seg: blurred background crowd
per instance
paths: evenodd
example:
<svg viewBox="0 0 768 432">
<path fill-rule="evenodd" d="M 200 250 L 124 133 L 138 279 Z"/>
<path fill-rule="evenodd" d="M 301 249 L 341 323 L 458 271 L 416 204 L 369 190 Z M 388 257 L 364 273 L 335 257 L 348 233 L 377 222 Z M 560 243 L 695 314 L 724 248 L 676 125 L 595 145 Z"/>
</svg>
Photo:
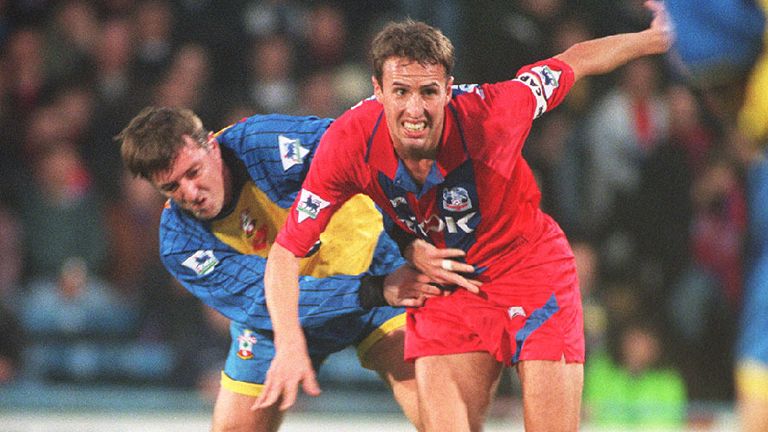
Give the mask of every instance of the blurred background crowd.
<svg viewBox="0 0 768 432">
<path fill-rule="evenodd" d="M 372 93 L 367 53 L 370 38 L 389 20 L 412 16 L 441 28 L 457 47 L 456 83 L 493 82 L 511 78 L 519 67 L 561 52 L 576 42 L 613 33 L 645 29 L 650 19 L 640 0 L 523 0 L 513 1 L 413 0 L 349 0 L 327 1 L 275 0 L 0 0 L 0 385 L 68 383 L 215 389 L 229 340 L 226 319 L 203 307 L 167 275 L 158 258 L 157 224 L 164 201 L 147 183 L 130 178 L 123 170 L 114 136 L 147 104 L 191 107 L 215 131 L 247 115 L 274 112 L 334 117 Z M 580 81 L 560 108 L 538 120 L 524 150 L 543 191 L 543 207 L 565 228 L 577 256 L 584 299 L 588 357 L 585 392 L 586 416 L 596 421 L 684 421 L 698 415 L 687 407 L 689 401 L 733 402 L 732 355 L 741 302 L 746 222 L 743 158 L 737 140 L 670 65 L 669 58 L 645 58 L 608 75 Z M 650 398 L 663 403 L 642 405 Z"/>
</svg>

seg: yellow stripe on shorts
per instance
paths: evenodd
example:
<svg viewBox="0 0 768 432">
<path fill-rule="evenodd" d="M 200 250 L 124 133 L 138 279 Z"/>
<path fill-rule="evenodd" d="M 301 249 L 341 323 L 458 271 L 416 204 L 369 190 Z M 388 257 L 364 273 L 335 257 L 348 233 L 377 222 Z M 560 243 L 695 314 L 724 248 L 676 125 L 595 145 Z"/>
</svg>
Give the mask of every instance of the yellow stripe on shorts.
<svg viewBox="0 0 768 432">
<path fill-rule="evenodd" d="M 239 381 L 234 380 L 228 376 L 222 371 L 221 376 L 221 386 L 226 389 L 235 393 L 247 396 L 258 397 L 262 393 L 264 386 L 263 384 L 258 384 Z"/>
<path fill-rule="evenodd" d="M 365 360 L 368 350 L 385 336 L 393 331 L 405 326 L 406 318 L 406 314 L 404 313 L 387 320 L 364 339 L 357 347 L 357 353 L 361 366 L 367 369 L 371 369 L 370 363 Z"/>
</svg>

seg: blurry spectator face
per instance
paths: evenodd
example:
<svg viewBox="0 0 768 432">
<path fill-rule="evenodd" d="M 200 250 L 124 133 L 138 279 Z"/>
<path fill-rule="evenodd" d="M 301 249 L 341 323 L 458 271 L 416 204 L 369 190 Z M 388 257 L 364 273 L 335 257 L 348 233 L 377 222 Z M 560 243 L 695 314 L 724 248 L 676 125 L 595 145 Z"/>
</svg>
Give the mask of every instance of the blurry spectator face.
<svg viewBox="0 0 768 432">
<path fill-rule="evenodd" d="M 291 51 L 291 46 L 287 40 L 279 36 L 275 36 L 264 40 L 255 46 L 251 60 L 251 69 L 259 79 L 269 81 L 286 79 L 290 77 L 293 57 Z"/>
<path fill-rule="evenodd" d="M 575 243 L 572 247 L 575 259 L 579 283 L 582 293 L 584 297 L 588 296 L 591 292 L 597 275 L 597 256 L 596 252 L 592 246 L 586 243 Z"/>
<path fill-rule="evenodd" d="M 64 299 L 69 299 L 74 300 L 81 296 L 85 291 L 88 275 L 87 267 L 84 261 L 78 258 L 70 258 L 62 267 L 61 272 L 59 276 L 58 283 L 59 292 Z"/>
<path fill-rule="evenodd" d="M 623 337 L 621 348 L 625 365 L 629 372 L 635 374 L 640 373 L 654 366 L 659 357 L 660 353 L 659 342 L 651 332 L 638 328 L 629 328 Z"/>
<path fill-rule="evenodd" d="M 375 76 L 372 80 L 377 100 L 383 104 L 388 128 L 396 151 L 402 159 L 434 159 L 444 123 L 444 109 L 450 100 L 453 78 L 448 76 L 443 65 L 433 64 L 422 65 L 407 58 L 399 57 L 390 57 L 384 63 L 382 69 L 382 82 L 380 86 Z"/>
<path fill-rule="evenodd" d="M 88 52 L 95 44 L 98 33 L 98 21 L 94 10 L 89 2 L 81 1 L 71 1 L 64 4 L 56 17 L 56 23 L 63 36 L 84 52 Z"/>
<path fill-rule="evenodd" d="M 329 5 L 323 5 L 315 9 L 311 15 L 309 23 L 309 31 L 308 40 L 312 47 L 318 57 L 328 57 L 337 58 L 342 56 L 345 48 L 346 36 L 346 29 L 342 12 L 338 9 Z"/>
<path fill-rule="evenodd" d="M 155 41 L 165 41 L 170 38 L 173 24 L 172 19 L 172 14 L 170 6 L 167 2 L 160 0 L 149 0 L 140 4 L 137 10 L 136 21 L 136 30 L 140 40 L 144 42 Z"/>
<path fill-rule="evenodd" d="M 634 97 L 640 99 L 649 97 L 654 94 L 658 86 L 659 78 L 659 71 L 656 65 L 653 61 L 646 58 L 642 58 L 628 64 L 625 68 L 622 80 L 622 86 Z"/>
<path fill-rule="evenodd" d="M 225 182 L 224 166 L 218 142 L 211 135 L 205 146 L 188 135 L 183 135 L 185 144 L 168 170 L 154 174 L 151 179 L 152 183 L 164 196 L 173 200 L 185 210 L 191 213 L 197 218 L 203 220 L 211 219 L 220 213 L 225 203 L 229 187 Z"/>
<path fill-rule="evenodd" d="M 115 19 L 104 24 L 98 46 L 96 56 L 98 65 L 102 72 L 109 71 L 121 70 L 127 67 L 131 59 L 131 31 L 129 23 L 125 20 Z"/>
<path fill-rule="evenodd" d="M 91 91 L 85 87 L 72 87 L 62 92 L 57 98 L 55 102 L 56 108 L 63 117 L 68 129 L 67 137 L 74 140 L 79 139 L 80 135 L 85 131 L 90 123 L 93 111 L 94 103 L 94 97 Z"/>
<path fill-rule="evenodd" d="M 181 47 L 174 57 L 168 76 L 169 79 L 182 82 L 185 85 L 193 88 L 198 91 L 204 86 L 208 79 L 211 68 L 208 51 L 200 45 L 188 44 Z"/>
</svg>

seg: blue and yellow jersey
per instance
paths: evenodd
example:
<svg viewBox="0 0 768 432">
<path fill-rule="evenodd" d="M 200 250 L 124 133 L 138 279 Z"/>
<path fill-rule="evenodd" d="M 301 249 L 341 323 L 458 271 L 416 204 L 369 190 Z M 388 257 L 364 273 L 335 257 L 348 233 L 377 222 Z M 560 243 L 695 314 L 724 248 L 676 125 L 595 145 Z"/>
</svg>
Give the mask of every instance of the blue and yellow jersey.
<svg viewBox="0 0 768 432">
<path fill-rule="evenodd" d="M 240 192 L 219 217 L 211 221 L 199 221 L 171 202 L 162 214 L 160 230 L 161 258 L 168 271 L 197 297 L 229 318 L 255 329 L 271 329 L 263 286 L 263 278 L 268 252 L 287 216 L 289 208 L 296 198 L 319 140 L 331 122 L 327 119 L 278 115 L 256 115 L 220 131 L 217 136 L 228 164 L 237 164 L 246 177 L 238 183 Z M 361 310 L 357 294 L 360 277 L 365 274 L 383 275 L 392 271 L 403 263 L 396 245 L 382 231 L 382 217 L 370 199 L 359 194 L 349 200 L 335 216 L 321 237 L 319 250 L 301 261 L 299 309 L 300 319 L 305 327 L 319 326 L 335 317 Z"/>
</svg>

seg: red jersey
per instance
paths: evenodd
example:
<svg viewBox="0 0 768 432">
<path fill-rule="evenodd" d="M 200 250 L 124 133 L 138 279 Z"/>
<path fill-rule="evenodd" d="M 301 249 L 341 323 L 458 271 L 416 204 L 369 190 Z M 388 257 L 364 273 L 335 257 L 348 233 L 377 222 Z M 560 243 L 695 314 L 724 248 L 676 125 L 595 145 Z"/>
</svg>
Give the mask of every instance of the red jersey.
<svg viewBox="0 0 768 432">
<path fill-rule="evenodd" d="M 520 153 L 535 118 L 559 105 L 573 85 L 574 77 L 571 67 L 555 58 L 521 68 L 515 79 L 494 84 L 455 86 L 451 100 L 445 109 L 445 121 L 436 159 L 423 185 L 417 186 L 394 151 L 381 104 L 374 99 L 363 101 L 334 122 L 322 139 L 299 196 L 277 241 L 298 256 L 304 256 L 316 242 L 335 210 L 355 193 L 369 195 L 397 226 L 416 237 L 422 238 L 439 247 L 461 248 L 466 252 L 465 260 L 478 270 L 476 277 L 485 282 L 502 277 L 519 258 L 521 246 L 537 240 L 556 223 L 539 209 L 540 193 L 532 172 Z"/>
</svg>

